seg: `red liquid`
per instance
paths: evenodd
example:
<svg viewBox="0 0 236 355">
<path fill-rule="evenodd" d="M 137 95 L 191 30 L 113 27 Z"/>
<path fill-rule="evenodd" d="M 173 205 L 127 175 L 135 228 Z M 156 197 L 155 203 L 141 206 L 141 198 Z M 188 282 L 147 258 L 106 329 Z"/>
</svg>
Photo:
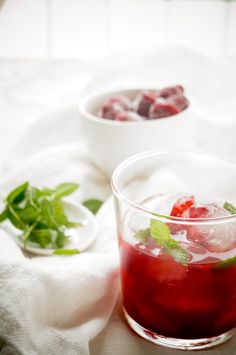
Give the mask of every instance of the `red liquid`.
<svg viewBox="0 0 236 355">
<path fill-rule="evenodd" d="M 131 318 L 143 327 L 153 332 L 164 336 L 183 339 L 196 339 L 216 336 L 222 334 L 236 326 L 236 266 L 232 266 L 228 268 L 214 268 L 216 263 L 213 259 L 200 264 L 190 263 L 186 266 L 176 262 L 169 255 L 162 255 L 154 256 L 150 253 L 138 249 L 137 245 L 133 246 L 129 244 L 120 237 L 121 271 L 121 276 L 123 292 L 123 302 L 125 309 Z"/>
</svg>

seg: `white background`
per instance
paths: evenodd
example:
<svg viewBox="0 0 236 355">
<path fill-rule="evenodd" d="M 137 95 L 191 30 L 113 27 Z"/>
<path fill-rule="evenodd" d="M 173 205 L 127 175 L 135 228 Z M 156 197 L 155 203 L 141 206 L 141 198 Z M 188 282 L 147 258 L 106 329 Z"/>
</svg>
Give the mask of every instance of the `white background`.
<svg viewBox="0 0 236 355">
<path fill-rule="evenodd" d="M 103 57 L 111 51 L 132 45 L 144 47 L 149 46 L 153 47 L 163 44 L 182 44 L 201 51 L 211 55 L 236 54 L 236 0 L 230 0 L 85 0 L 1 0 L 2 5 L 0 11 L 0 57 L 35 58 L 73 58 L 98 59 Z"/>
</svg>

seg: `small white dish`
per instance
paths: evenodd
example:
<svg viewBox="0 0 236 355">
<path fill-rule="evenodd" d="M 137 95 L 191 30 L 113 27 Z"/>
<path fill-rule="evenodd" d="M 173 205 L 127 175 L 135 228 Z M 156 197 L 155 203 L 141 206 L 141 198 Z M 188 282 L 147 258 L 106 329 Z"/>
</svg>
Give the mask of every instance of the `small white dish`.
<svg viewBox="0 0 236 355">
<path fill-rule="evenodd" d="M 136 122 L 122 122 L 101 118 L 97 116 L 97 112 L 104 102 L 108 99 L 115 96 L 123 95 L 133 100 L 140 91 L 145 90 L 154 90 L 159 88 L 136 88 L 134 89 L 127 89 L 93 94 L 85 98 L 80 102 L 79 111 L 81 118 L 81 123 L 88 149 L 89 155 L 94 164 L 100 168 L 110 178 L 117 165 L 130 156 L 149 150 L 168 148 L 178 148 L 183 146 L 188 147 L 192 146 L 192 140 L 195 122 L 195 109 L 192 100 L 186 92 L 186 96 L 190 102 L 190 106 L 183 111 L 175 115 L 159 119 L 147 120 Z"/>
<path fill-rule="evenodd" d="M 82 223 L 82 226 L 69 229 L 66 230 L 66 234 L 70 237 L 69 243 L 61 249 L 77 249 L 81 252 L 88 248 L 92 244 L 95 239 L 97 230 L 95 216 L 85 207 L 81 204 L 76 204 L 68 202 L 64 202 L 64 209 L 68 219 L 74 222 L 78 222 Z M 38 244 L 31 242 L 27 242 L 26 247 L 19 237 L 19 231 L 7 222 L 4 225 L 5 231 L 9 233 L 13 238 L 18 245 L 25 251 L 29 252 L 33 254 L 44 256 L 48 256 L 53 255 L 55 249 L 49 248 L 42 248 L 38 246 Z"/>
</svg>

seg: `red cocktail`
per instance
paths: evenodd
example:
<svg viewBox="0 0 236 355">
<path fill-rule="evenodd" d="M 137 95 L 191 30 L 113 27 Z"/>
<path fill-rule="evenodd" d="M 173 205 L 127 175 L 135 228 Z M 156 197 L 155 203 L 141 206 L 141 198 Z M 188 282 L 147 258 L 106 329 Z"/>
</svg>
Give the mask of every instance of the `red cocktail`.
<svg viewBox="0 0 236 355">
<path fill-rule="evenodd" d="M 130 203 L 126 194 L 122 201 L 117 200 L 119 242 L 121 262 L 121 275 L 124 313 L 129 324 L 138 334 L 147 339 L 161 345 L 185 349 L 198 349 L 215 345 L 226 340 L 232 335 L 232 331 L 236 324 L 236 221 L 235 217 L 236 209 L 232 204 L 221 200 L 204 203 L 192 196 L 176 194 L 164 194 L 147 198 L 125 210 L 124 205 Z"/>
</svg>

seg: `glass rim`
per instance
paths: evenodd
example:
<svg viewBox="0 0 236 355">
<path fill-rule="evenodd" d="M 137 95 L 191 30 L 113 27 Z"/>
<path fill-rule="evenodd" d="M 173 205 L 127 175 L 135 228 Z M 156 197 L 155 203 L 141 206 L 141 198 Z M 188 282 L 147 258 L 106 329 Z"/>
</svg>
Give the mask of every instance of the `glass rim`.
<svg viewBox="0 0 236 355">
<path fill-rule="evenodd" d="M 146 157 L 158 156 L 159 155 L 179 153 L 186 154 L 196 154 L 207 157 L 211 157 L 220 160 L 222 160 L 236 164 L 236 160 L 229 158 L 224 155 L 220 153 L 214 153 L 193 148 L 167 148 L 165 149 L 157 149 L 145 151 L 141 153 L 136 154 L 126 159 L 117 166 L 112 175 L 111 181 L 111 185 L 113 193 L 118 199 L 122 201 L 127 205 L 133 210 L 142 215 L 147 216 L 152 219 L 157 219 L 167 223 L 179 224 L 184 225 L 191 225 L 195 224 L 204 225 L 212 225 L 232 222 L 236 222 L 236 214 L 229 215 L 229 216 L 209 218 L 189 218 L 177 217 L 164 214 L 156 212 L 157 213 L 152 212 L 136 203 L 124 196 L 117 186 L 117 179 L 122 172 L 122 171 L 135 162 L 142 159 Z"/>
</svg>

